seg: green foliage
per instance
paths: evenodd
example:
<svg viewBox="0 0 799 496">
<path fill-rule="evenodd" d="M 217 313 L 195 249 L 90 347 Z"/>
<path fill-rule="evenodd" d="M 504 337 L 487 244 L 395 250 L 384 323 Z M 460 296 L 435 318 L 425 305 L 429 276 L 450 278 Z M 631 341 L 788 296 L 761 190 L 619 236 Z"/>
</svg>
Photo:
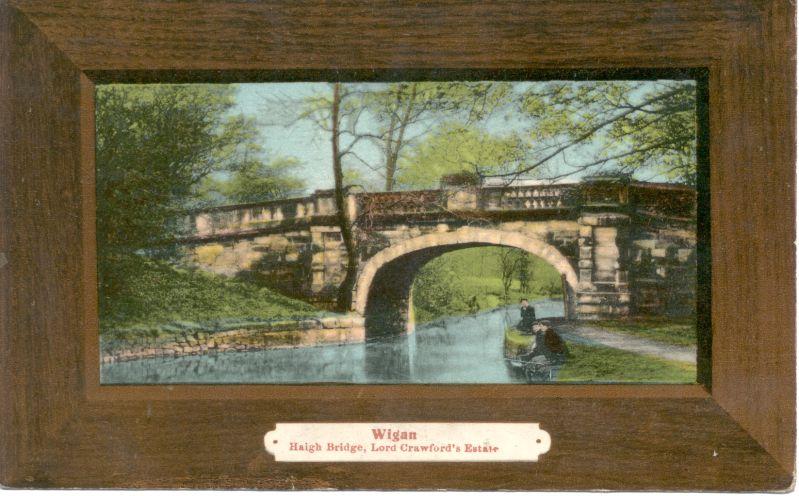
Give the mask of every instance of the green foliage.
<svg viewBox="0 0 799 496">
<path fill-rule="evenodd" d="M 249 319 L 270 320 L 285 318 L 296 318 L 317 314 L 318 310 L 306 303 L 283 296 L 268 289 L 251 284 L 199 271 L 179 269 L 165 262 L 153 260 L 138 255 L 129 255 L 118 260 L 116 269 L 123 275 L 126 283 L 115 296 L 101 295 L 105 300 L 101 305 L 100 326 L 101 334 L 121 329 L 160 329 L 162 333 L 169 330 L 171 326 L 177 329 L 191 328 L 211 330 L 227 322 L 235 322 L 236 326 L 240 326 Z"/>
<path fill-rule="evenodd" d="M 413 286 L 413 303 L 416 321 L 421 323 L 447 316 L 460 315 L 491 309 L 525 297 L 532 299 L 558 296 L 562 294 L 560 274 L 544 260 L 531 256 L 527 257 L 530 273 L 535 275 L 529 282 L 529 291 L 522 292 L 517 281 L 512 284 L 507 299 L 505 298 L 502 277 L 502 255 L 508 248 L 491 246 L 487 247 L 468 248 L 447 253 L 433 260 L 420 269 Z"/>
<path fill-rule="evenodd" d="M 497 136 L 473 126 L 467 126 L 453 121 L 440 126 L 422 142 L 401 159 L 396 183 L 405 189 L 418 189 L 437 188 L 443 176 L 461 173 L 483 175 L 500 173 L 515 170 L 524 164 L 526 146 L 521 137 L 515 134 Z"/>
<path fill-rule="evenodd" d="M 592 322 L 591 324 L 614 332 L 619 332 L 653 340 L 667 344 L 689 346 L 697 344 L 696 326 L 693 319 L 677 320 L 673 317 L 666 318 L 658 317 L 641 317 L 625 320 L 603 321 Z"/>
<path fill-rule="evenodd" d="M 242 118 L 230 118 L 225 116 L 234 104 L 235 89 L 228 85 L 100 85 L 96 93 L 96 122 L 97 136 L 96 155 L 97 231 L 98 253 L 101 258 L 150 246 L 181 231 L 180 216 L 199 182 L 211 172 L 231 167 L 239 158 L 240 145 L 252 139 L 255 133 L 250 123 Z"/>
<path fill-rule="evenodd" d="M 696 86 L 694 81 L 557 81 L 528 83 L 484 82 L 410 82 L 383 84 L 341 84 L 341 155 L 346 168 L 365 170 L 371 180 L 384 181 L 380 189 L 436 188 L 442 176 L 464 172 L 487 176 L 557 179 L 574 175 L 593 174 L 610 169 L 644 180 L 666 180 L 694 184 L 696 172 Z M 306 100 L 299 118 L 309 119 L 329 131 L 331 95 L 320 94 Z"/>
<path fill-rule="evenodd" d="M 383 84 L 338 84 L 340 99 L 338 113 L 340 124 L 339 148 L 345 171 L 354 170 L 367 171 L 372 180 L 379 178 L 383 184 L 377 188 L 391 191 L 397 186 L 406 186 L 399 181 L 398 176 L 405 164 L 404 159 L 430 134 L 430 130 L 440 128 L 443 122 L 458 122 L 462 127 L 470 128 L 489 117 L 497 108 L 511 103 L 512 84 L 500 82 L 456 82 L 407 82 Z M 332 96 L 325 91 L 303 100 L 297 119 L 313 122 L 324 131 L 332 131 L 331 120 Z M 438 184 L 438 176 L 432 182 Z"/>
<path fill-rule="evenodd" d="M 623 382 L 646 383 L 696 383 L 696 368 L 694 364 L 666 360 L 642 355 L 599 345 L 593 346 L 568 342 L 569 355 L 565 363 L 558 373 L 556 382 Z"/>
<path fill-rule="evenodd" d="M 555 81 L 533 85 L 520 96 L 518 109 L 530 120 L 530 138 L 535 145 L 530 161 L 524 169 L 538 170 L 546 177 L 561 177 L 583 171 L 595 173 L 608 167 L 627 173 L 636 173 L 639 179 L 646 180 L 657 176 L 693 185 L 696 179 L 696 89 L 694 81 L 658 81 L 654 83 L 635 81 L 592 81 L 580 82 Z M 559 157 L 567 166 L 565 172 L 549 166 Z"/>
<path fill-rule="evenodd" d="M 535 338 L 535 336 L 531 334 L 523 334 L 515 327 L 510 327 L 505 330 L 504 337 L 504 355 L 508 358 L 516 358 L 520 355 L 528 352 Z"/>
<path fill-rule="evenodd" d="M 448 259 L 447 255 L 442 256 L 430 262 L 420 270 L 413 283 L 413 299 L 414 315 L 417 322 L 426 322 L 447 315 L 457 315 L 469 313 L 469 302 L 464 288 L 465 284 L 465 279 L 457 264 Z"/>
<path fill-rule="evenodd" d="M 119 268 L 129 254 L 146 251 L 153 256 L 174 256 L 176 250 L 163 243 L 186 230 L 183 220 L 188 208 L 225 201 L 227 193 L 239 198 L 261 198 L 283 195 L 283 187 L 299 188 L 298 180 L 285 178 L 293 164 L 284 159 L 268 164 L 261 162 L 262 150 L 255 121 L 240 115 L 231 115 L 237 90 L 234 85 L 154 85 L 100 85 L 96 93 L 96 177 L 98 265 L 101 308 L 124 289 L 127 274 Z M 227 184 L 213 176 L 231 177 L 232 181 Z M 222 192 L 214 191 L 214 184 L 222 186 Z M 258 190 L 270 187 L 259 197 Z"/>
<path fill-rule="evenodd" d="M 236 169 L 228 180 L 224 181 L 214 180 L 215 188 L 225 200 L 226 203 L 251 203 L 299 196 L 304 189 L 304 181 L 294 175 L 301 164 L 294 158 L 278 157 L 267 163 L 260 160 L 248 160 Z"/>
</svg>

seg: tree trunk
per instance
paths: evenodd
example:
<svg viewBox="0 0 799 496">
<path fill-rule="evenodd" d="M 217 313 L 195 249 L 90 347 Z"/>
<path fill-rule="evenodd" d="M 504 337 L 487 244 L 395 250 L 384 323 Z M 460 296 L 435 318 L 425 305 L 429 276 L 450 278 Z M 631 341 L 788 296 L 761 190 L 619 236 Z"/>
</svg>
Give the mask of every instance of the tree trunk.
<svg viewBox="0 0 799 496">
<path fill-rule="evenodd" d="M 406 104 L 403 115 L 400 120 L 399 125 L 396 129 L 398 135 L 394 142 L 394 147 L 388 146 L 386 157 L 386 191 L 392 191 L 394 186 L 397 166 L 400 150 L 404 144 L 404 135 L 410 122 L 415 103 L 417 92 L 417 83 L 412 83 L 410 96 Z M 394 130 L 394 117 L 392 117 L 392 125 L 390 131 L 388 144 L 390 145 Z"/>
<path fill-rule="evenodd" d="M 342 158 L 339 145 L 340 131 L 340 119 L 341 87 L 340 83 L 334 83 L 333 98 L 331 110 L 331 117 L 333 166 L 335 185 L 334 196 L 337 209 L 338 222 L 347 256 L 347 263 L 345 277 L 338 290 L 337 303 L 337 309 L 343 312 L 350 311 L 352 303 L 352 292 L 356 281 L 358 266 L 358 255 L 352 228 L 352 222 L 349 216 L 344 188 Z"/>
<path fill-rule="evenodd" d="M 385 190 L 388 191 L 392 191 L 394 186 L 395 166 L 392 162 L 394 137 L 395 129 L 398 120 L 396 112 L 391 112 L 390 122 L 385 139 Z M 397 99 L 399 105 L 400 97 L 398 93 Z"/>
</svg>

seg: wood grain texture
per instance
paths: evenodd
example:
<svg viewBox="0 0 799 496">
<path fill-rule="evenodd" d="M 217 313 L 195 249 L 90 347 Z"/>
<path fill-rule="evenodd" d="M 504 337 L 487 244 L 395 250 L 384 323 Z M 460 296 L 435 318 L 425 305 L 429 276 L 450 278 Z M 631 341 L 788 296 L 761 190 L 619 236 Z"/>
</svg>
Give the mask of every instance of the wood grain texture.
<svg viewBox="0 0 799 496">
<path fill-rule="evenodd" d="M 3 465 L 4 477 L 14 477 L 14 471 L 37 462 L 38 451 L 74 414 L 81 399 L 81 298 L 74 291 L 83 269 L 76 257 L 80 249 L 79 171 L 74 168 L 78 160 L 79 98 L 77 82 L 80 72 L 22 14 L 3 8 L 0 15 L 7 48 L 3 50 L 3 138 L 0 150 L 0 201 L 1 251 L 8 261 L 1 269 L 3 296 L 0 309 L 2 329 L 0 344 L 2 379 Z"/>
<path fill-rule="evenodd" d="M 532 2 L 513 0 L 497 2 L 472 1 L 400 2 L 389 0 L 320 2 L 315 0 L 246 2 L 167 2 L 147 1 L 48 2 L 23 0 L 13 2 L 83 71 L 131 69 L 170 70 L 405 68 L 486 68 L 664 66 L 673 66 L 674 54 L 679 53 L 683 66 L 706 65 L 708 57 L 722 53 L 730 32 L 748 25 L 758 15 L 747 1 L 648 1 L 628 0 L 608 2 L 551 0 Z"/>
<path fill-rule="evenodd" d="M 711 163 L 713 274 L 713 325 L 715 330 L 713 341 L 713 397 L 751 434 L 774 454 L 786 469 L 793 470 L 795 447 L 795 300 L 794 222 L 795 218 L 795 116 L 796 100 L 794 13 L 788 2 L 774 2 L 764 13 L 762 19 L 739 37 L 721 70 L 716 73 L 711 87 Z"/>
<path fill-rule="evenodd" d="M 788 486 L 791 477 L 710 399 L 628 399 L 621 401 L 602 399 L 515 398 L 503 402 L 467 399 L 360 399 L 343 402 L 334 400 L 274 401 L 183 401 L 117 402 L 87 409 L 80 422 L 65 429 L 47 460 L 56 460 L 33 485 L 164 487 L 250 487 L 292 489 L 352 488 L 389 489 L 571 489 L 677 489 L 774 490 Z M 275 463 L 263 448 L 263 434 L 274 428 L 274 421 L 362 421 L 367 418 L 394 421 L 443 421 L 455 418 L 478 421 L 538 421 L 553 437 L 552 449 L 536 463 L 438 463 L 434 464 L 354 463 Z"/>
<path fill-rule="evenodd" d="M 336 2 L 65 2 L 0 0 L 0 250 L 10 262 L 0 268 L 0 392 L 12 401 L 0 402 L 0 475 L 3 483 L 16 486 L 159 487 L 563 489 L 667 489 L 771 490 L 789 487 L 794 465 L 794 196 L 794 8 L 787 2 L 707 1 L 501 2 L 445 1 L 415 4 Z M 713 372 L 712 397 L 699 388 L 642 386 L 550 387 L 363 386 L 320 388 L 254 386 L 100 387 L 97 381 L 96 332 L 91 177 L 93 127 L 90 80 L 241 80 L 335 78 L 339 69 L 350 77 L 380 77 L 382 69 L 518 69 L 546 77 L 547 69 L 709 68 L 711 189 Z M 260 439 L 276 422 L 292 420 L 475 420 L 534 420 L 553 434 L 553 449 L 536 464 L 275 464 L 263 450 Z"/>
</svg>

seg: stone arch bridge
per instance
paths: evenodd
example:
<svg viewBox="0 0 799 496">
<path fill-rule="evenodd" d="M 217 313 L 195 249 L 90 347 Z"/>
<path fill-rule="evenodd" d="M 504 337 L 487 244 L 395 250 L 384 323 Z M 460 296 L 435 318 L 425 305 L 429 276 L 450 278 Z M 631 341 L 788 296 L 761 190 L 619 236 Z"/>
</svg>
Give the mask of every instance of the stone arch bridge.
<svg viewBox="0 0 799 496">
<path fill-rule="evenodd" d="M 462 248 L 492 245 L 514 247 L 527 251 L 551 264 L 562 276 L 567 317 L 582 319 L 612 318 L 640 314 L 690 314 L 694 311 L 696 284 L 696 192 L 691 187 L 593 178 L 570 184 L 468 188 L 416 191 L 348 194 L 347 204 L 359 246 L 359 271 L 353 297 L 353 310 L 366 317 L 367 329 L 407 325 L 412 282 L 419 267 L 441 254 Z M 194 212 L 187 220 L 187 235 L 181 238 L 189 264 L 221 274 L 255 278 L 288 295 L 312 301 L 332 303 L 345 271 L 346 255 L 337 223 L 332 191 L 318 191 L 308 197 L 253 204 L 226 206 Z"/>
</svg>

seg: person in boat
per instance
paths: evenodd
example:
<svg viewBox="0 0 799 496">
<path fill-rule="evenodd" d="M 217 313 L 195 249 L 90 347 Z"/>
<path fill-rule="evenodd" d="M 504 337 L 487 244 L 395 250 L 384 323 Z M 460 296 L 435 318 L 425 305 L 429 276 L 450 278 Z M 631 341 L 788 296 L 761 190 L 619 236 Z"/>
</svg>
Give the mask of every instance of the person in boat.
<svg viewBox="0 0 799 496">
<path fill-rule="evenodd" d="M 532 333 L 533 324 L 536 322 L 536 316 L 534 306 L 530 305 L 528 299 L 522 298 L 520 301 L 520 312 L 521 320 L 518 326 L 519 331 L 525 333 Z"/>
<path fill-rule="evenodd" d="M 535 334 L 535 343 L 532 349 L 532 356 L 543 355 L 549 363 L 554 364 L 562 363 L 565 359 L 566 353 L 567 352 L 565 343 L 556 331 L 547 325 L 540 324 L 536 324 L 532 327 Z"/>
</svg>

